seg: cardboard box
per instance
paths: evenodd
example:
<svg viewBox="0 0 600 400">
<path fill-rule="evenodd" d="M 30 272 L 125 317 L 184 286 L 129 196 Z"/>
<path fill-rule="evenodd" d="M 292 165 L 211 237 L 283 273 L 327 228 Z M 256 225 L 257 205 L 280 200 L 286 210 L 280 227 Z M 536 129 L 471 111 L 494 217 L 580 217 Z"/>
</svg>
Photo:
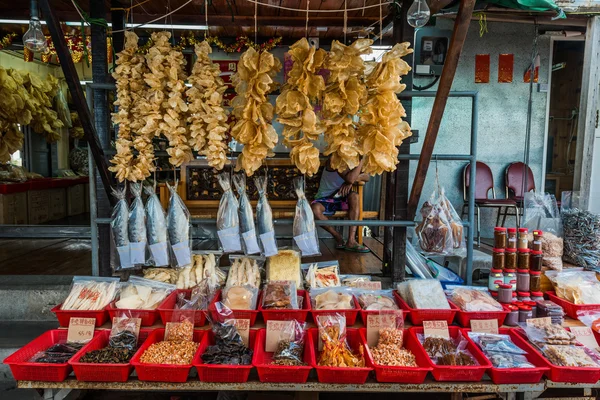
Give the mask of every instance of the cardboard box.
<svg viewBox="0 0 600 400">
<path fill-rule="evenodd" d="M 50 190 L 46 189 L 41 190 L 31 190 L 27 192 L 27 198 L 28 214 L 29 224 L 41 224 L 49 221 L 49 209 L 50 211 L 49 202 L 49 195 Z"/>
<path fill-rule="evenodd" d="M 11 225 L 18 224 L 28 224 L 27 192 L 17 192 L 19 193 L 4 194 L 0 194 L 0 224 L 7 224 Z"/>
<path fill-rule="evenodd" d="M 84 193 L 85 191 L 84 184 L 76 184 L 78 185 L 71 186 L 67 188 L 67 216 L 73 216 L 81 214 L 85 212 L 85 197 Z"/>
<path fill-rule="evenodd" d="M 48 190 L 49 194 L 49 221 L 53 221 L 61 219 L 66 217 L 67 213 L 66 188 L 54 188 Z"/>
</svg>

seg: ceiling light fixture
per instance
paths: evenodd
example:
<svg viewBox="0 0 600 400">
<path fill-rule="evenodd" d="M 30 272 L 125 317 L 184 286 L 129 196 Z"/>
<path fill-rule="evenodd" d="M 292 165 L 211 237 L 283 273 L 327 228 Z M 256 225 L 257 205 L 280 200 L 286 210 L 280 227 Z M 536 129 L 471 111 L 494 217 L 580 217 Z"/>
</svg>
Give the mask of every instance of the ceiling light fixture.
<svg viewBox="0 0 600 400">
<path fill-rule="evenodd" d="M 31 18 L 28 22 L 29 28 L 23 36 L 23 43 L 25 47 L 31 51 L 36 52 L 45 52 L 48 48 L 46 39 L 44 34 L 41 28 L 41 23 L 39 19 L 39 14 L 37 4 L 37 0 L 31 0 L 31 8 L 30 12 Z"/>
</svg>

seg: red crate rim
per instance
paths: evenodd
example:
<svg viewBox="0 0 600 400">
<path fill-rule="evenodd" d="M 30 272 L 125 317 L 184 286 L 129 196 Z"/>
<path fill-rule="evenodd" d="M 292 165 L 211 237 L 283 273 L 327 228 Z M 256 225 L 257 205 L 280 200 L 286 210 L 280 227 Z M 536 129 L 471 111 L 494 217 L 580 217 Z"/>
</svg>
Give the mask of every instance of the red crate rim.
<svg viewBox="0 0 600 400">
<path fill-rule="evenodd" d="M 9 365 L 23 366 L 38 367 L 64 367 L 69 365 L 69 361 L 78 353 L 75 353 L 67 362 L 63 363 L 41 363 L 25 361 L 13 361 L 17 354 L 19 353 L 26 347 L 33 342 L 45 336 L 48 336 L 52 334 L 52 332 L 61 332 L 65 330 L 59 329 L 53 329 L 47 331 L 43 333 L 20 348 L 4 359 L 3 363 Z M 93 341 L 98 333 L 99 332 L 95 332 L 92 339 Z"/>
</svg>

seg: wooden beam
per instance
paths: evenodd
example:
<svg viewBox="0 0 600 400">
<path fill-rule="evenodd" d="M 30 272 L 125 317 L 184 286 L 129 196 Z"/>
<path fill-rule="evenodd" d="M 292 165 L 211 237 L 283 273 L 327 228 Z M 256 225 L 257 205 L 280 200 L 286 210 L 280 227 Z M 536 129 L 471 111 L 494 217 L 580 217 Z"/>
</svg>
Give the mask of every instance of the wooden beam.
<svg viewBox="0 0 600 400">
<path fill-rule="evenodd" d="M 59 21 L 54 13 L 50 4 L 50 0 L 40 0 L 40 5 L 51 36 L 75 107 L 80 119 L 84 132 L 84 136 L 88 143 L 95 163 L 98 169 L 98 173 L 101 179 L 108 197 L 112 205 L 113 197 L 110 192 L 112 188 L 107 162 L 104 152 L 100 144 L 86 101 L 83 90 L 79 82 L 79 78 L 65 40 L 63 32 Z"/>
<path fill-rule="evenodd" d="M 449 94 L 456 71 L 461 53 L 467 34 L 470 23 L 473 10 L 475 4 L 475 0 L 461 0 L 457 16 L 455 22 L 453 32 L 433 106 L 422 148 L 408 204 L 408 219 L 414 219 L 416 211 L 418 205 L 430 162 Z"/>
</svg>

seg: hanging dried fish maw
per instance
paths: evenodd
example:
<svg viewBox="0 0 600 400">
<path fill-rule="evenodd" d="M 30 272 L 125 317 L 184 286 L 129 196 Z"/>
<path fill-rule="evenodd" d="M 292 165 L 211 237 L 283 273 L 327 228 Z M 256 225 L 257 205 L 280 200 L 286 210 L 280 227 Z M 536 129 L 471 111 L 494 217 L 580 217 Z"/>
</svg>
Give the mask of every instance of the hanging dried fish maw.
<svg viewBox="0 0 600 400">
<path fill-rule="evenodd" d="M 401 57 L 414 52 L 409 47 L 409 43 L 400 43 L 384 55 L 381 62 L 373 69 L 367 77 L 366 82 L 368 89 L 368 100 L 360 116 L 361 125 L 358 135 L 360 148 L 364 159 L 363 172 L 373 175 L 394 171 L 398 162 L 398 148 L 404 139 L 411 135 L 410 126 L 401 118 L 407 115 L 397 95 L 406 88 L 400 83 L 401 77 L 409 72 L 411 68 Z"/>
<path fill-rule="evenodd" d="M 331 167 L 341 172 L 354 168 L 359 165 L 360 160 L 357 142 L 357 127 L 353 120 L 362 105 L 367 101 L 367 90 L 361 79 L 365 69 L 365 65 L 361 56 L 371 53 L 370 45 L 374 42 L 369 39 L 358 39 L 350 45 L 346 46 L 338 41 L 333 42 L 325 63 L 325 67 L 330 70 L 331 74 L 328 80 L 324 98 L 323 109 L 325 117 L 324 122 L 326 126 L 325 137 L 328 145 L 323 154 L 331 156 L 330 161 Z"/>
<path fill-rule="evenodd" d="M 188 120 L 190 132 L 189 144 L 197 152 L 207 157 L 208 163 L 217 170 L 222 170 L 227 160 L 227 153 L 226 134 L 228 130 L 227 120 L 228 116 L 222 104 L 223 100 L 223 94 L 226 88 L 220 76 L 220 69 L 218 64 L 212 62 L 209 57 L 212 50 L 208 42 L 204 41 L 194 47 L 197 58 L 188 82 L 193 86 L 186 93 L 188 100 L 189 115 Z"/>
<path fill-rule="evenodd" d="M 22 148 L 23 144 L 24 137 L 23 133 L 19 129 L 17 124 L 7 123 L 0 121 L 0 163 L 5 163 L 9 162 L 13 153 Z"/>
<path fill-rule="evenodd" d="M 322 68 L 326 55 L 325 50 L 312 48 L 304 37 L 290 47 L 290 54 L 293 61 L 293 65 L 285 85 L 276 102 L 276 110 L 279 122 L 284 125 L 283 135 L 285 145 L 291 148 L 290 153 L 291 160 L 302 173 L 311 176 L 317 173 L 320 165 L 319 160 L 319 150 L 314 147 L 314 142 L 325 129 L 313 109 L 314 100 L 320 98 L 325 88 L 324 78 L 316 73 Z"/>
<path fill-rule="evenodd" d="M 273 107 L 268 101 L 267 95 L 277 87 L 274 78 L 281 68 L 281 62 L 271 54 L 265 51 L 259 53 L 250 47 L 241 57 L 238 66 L 238 71 L 233 77 L 233 81 L 237 95 L 233 101 L 234 115 L 238 121 L 232 129 L 231 134 L 234 139 L 244 146 L 242 152 L 238 158 L 236 170 L 244 170 L 247 176 L 252 176 L 257 169 L 261 166 L 264 159 L 274 153 L 272 151 L 278 140 L 277 134 L 271 123 L 273 116 Z"/>
</svg>

